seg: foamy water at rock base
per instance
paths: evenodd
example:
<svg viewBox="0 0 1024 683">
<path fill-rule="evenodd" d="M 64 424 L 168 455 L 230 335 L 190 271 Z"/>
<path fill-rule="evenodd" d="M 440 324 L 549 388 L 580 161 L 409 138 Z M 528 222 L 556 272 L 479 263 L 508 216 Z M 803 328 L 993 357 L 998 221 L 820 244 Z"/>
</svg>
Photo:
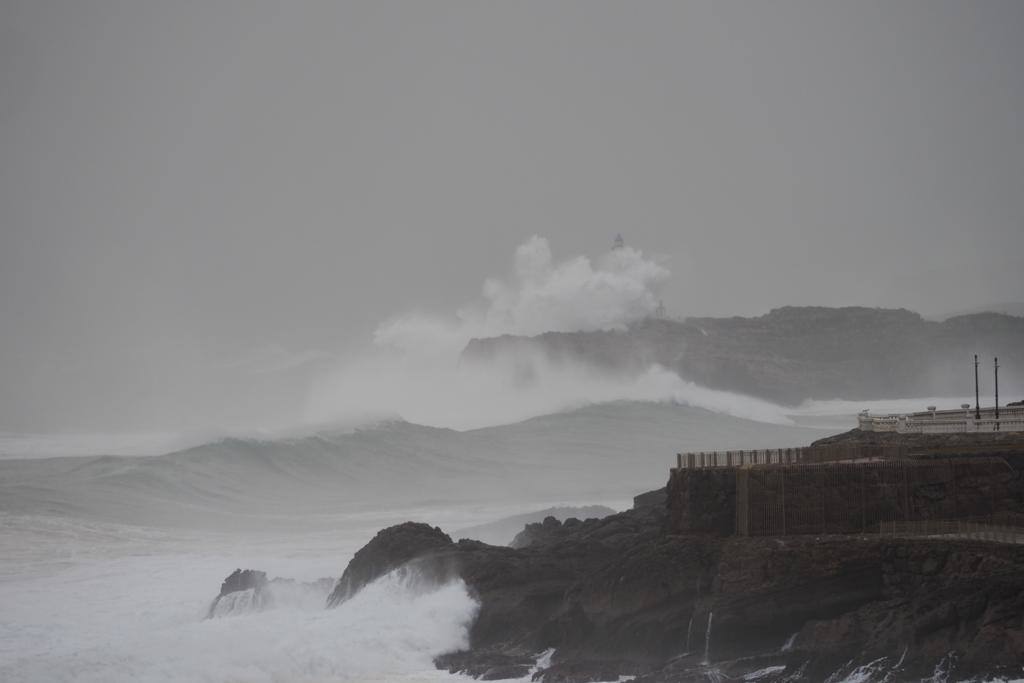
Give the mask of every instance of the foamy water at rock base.
<svg viewBox="0 0 1024 683">
<path fill-rule="evenodd" d="M 150 681 L 417 681 L 449 677 L 433 669 L 432 657 L 463 646 L 477 606 L 460 580 L 426 589 L 391 575 L 381 578 L 338 609 L 325 610 L 326 592 L 278 591 L 273 602 L 262 610 L 239 605 L 215 618 L 205 618 L 214 589 L 234 562 L 254 562 L 292 576 L 337 574 L 346 557 L 345 543 L 314 535 L 289 540 L 196 533 L 153 534 L 151 530 L 126 526 L 39 523 L 3 516 L 4 579 L 0 585 L 0 679 L 7 681 Z M 30 558 L 11 551 L 37 536 L 42 543 L 56 533 L 62 540 Z M 359 527 L 359 521 L 349 521 L 349 530 Z"/>
</svg>

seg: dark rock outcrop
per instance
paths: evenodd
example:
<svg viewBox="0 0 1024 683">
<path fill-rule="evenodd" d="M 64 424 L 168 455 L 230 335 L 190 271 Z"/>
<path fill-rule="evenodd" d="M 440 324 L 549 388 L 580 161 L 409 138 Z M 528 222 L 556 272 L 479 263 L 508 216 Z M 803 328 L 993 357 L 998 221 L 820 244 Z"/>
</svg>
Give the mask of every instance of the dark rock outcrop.
<svg viewBox="0 0 1024 683">
<path fill-rule="evenodd" d="M 527 524 L 522 531 L 517 534 L 509 545 L 513 548 L 523 548 L 530 545 L 550 542 L 563 536 L 563 523 L 551 515 L 540 522 Z M 570 523 L 570 528 L 580 523 L 578 519 L 572 518 L 566 521 Z"/>
<path fill-rule="evenodd" d="M 1024 547 L 953 539 L 913 541 L 871 536 L 724 538 L 714 534 L 667 535 L 663 508 L 645 507 L 597 520 L 540 523 L 539 533 L 523 548 L 496 547 L 465 539 L 455 544 L 431 526 L 406 524 L 381 531 L 347 569 L 349 591 L 412 558 L 418 567 L 458 573 L 481 606 L 470 632 L 470 650 L 438 658 L 437 666 L 489 679 L 523 676 L 539 653 L 555 648 L 551 663 L 535 675 L 540 681 L 598 681 L 632 674 L 645 683 L 705 680 L 709 672 L 735 679 L 759 670 L 762 681 L 817 681 L 837 671 L 868 667 L 897 681 L 930 675 L 939 666 L 950 670 L 953 681 L 979 674 L 1019 672 L 1024 656 Z"/>
<path fill-rule="evenodd" d="M 367 584 L 414 559 L 451 546 L 453 540 L 439 528 L 420 523 L 407 522 L 381 531 L 365 546 L 355 554 L 328 598 L 327 607 L 334 607 L 348 599 Z"/>
<path fill-rule="evenodd" d="M 524 654 L 515 655 L 494 652 L 482 653 L 458 652 L 443 655 L 435 659 L 435 664 L 438 668 L 447 670 L 451 673 L 461 673 L 472 676 L 481 680 L 497 680 L 521 678 L 529 674 L 534 665 L 534 658 Z"/>
<path fill-rule="evenodd" d="M 263 589 L 268 581 L 266 573 L 261 571 L 248 569 L 236 569 L 233 573 L 228 576 L 222 583 L 218 598 L 233 592 L 251 589 L 259 591 Z"/>
<path fill-rule="evenodd" d="M 321 601 L 330 591 L 335 583 L 334 579 L 326 578 L 304 583 L 285 578 L 268 579 L 265 571 L 237 569 L 223 581 L 220 592 L 210 605 L 206 618 L 224 617 L 254 612 L 273 607 L 280 603 L 289 603 L 310 602 L 317 599 Z"/>
<path fill-rule="evenodd" d="M 495 545 L 511 544 L 515 536 L 523 530 L 526 525 L 541 521 L 550 516 L 562 521 L 572 518 L 585 519 L 606 517 L 615 513 L 614 509 L 598 505 L 588 506 L 560 506 L 504 518 L 489 523 L 461 529 L 452 534 L 457 538 L 468 538 Z"/>
<path fill-rule="evenodd" d="M 212 618 L 218 615 L 241 609 L 260 609 L 266 605 L 267 601 L 266 587 L 268 583 L 267 574 L 262 571 L 247 569 L 243 570 L 239 568 L 234 571 L 223 581 L 218 595 L 211 604 L 207 613 L 207 618 Z M 244 608 L 240 605 L 244 600 Z"/>
</svg>

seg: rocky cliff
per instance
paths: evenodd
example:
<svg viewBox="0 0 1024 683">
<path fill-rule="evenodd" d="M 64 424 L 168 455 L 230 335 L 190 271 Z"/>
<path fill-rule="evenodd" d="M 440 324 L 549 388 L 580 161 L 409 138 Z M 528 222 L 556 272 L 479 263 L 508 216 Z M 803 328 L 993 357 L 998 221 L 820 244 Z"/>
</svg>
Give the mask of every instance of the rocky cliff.
<svg viewBox="0 0 1024 683">
<path fill-rule="evenodd" d="M 999 356 L 1004 367 L 1024 367 L 1024 318 L 992 313 L 971 314 L 935 323 L 904 309 L 784 307 L 754 318 L 691 318 L 681 321 L 647 319 L 624 330 L 545 334 L 530 338 L 509 336 L 472 340 L 462 354 L 465 362 L 507 355 L 528 363 L 535 353 L 556 361 L 571 359 L 615 372 L 632 373 L 657 363 L 700 385 L 753 395 L 786 404 L 796 404 L 808 398 L 870 399 L 913 396 L 965 396 L 974 389 L 970 360 L 976 352 L 991 363 L 991 356 Z M 1003 395 L 1010 401 L 1024 388 L 1024 372 L 1004 375 Z"/>
<path fill-rule="evenodd" d="M 731 538 L 713 534 L 667 534 L 665 509 L 648 506 L 601 519 L 537 525 L 530 544 L 518 549 L 450 539 L 436 528 L 409 523 L 383 530 L 352 559 L 339 586 L 341 595 L 352 595 L 393 566 L 420 573 L 425 583 L 443 581 L 457 572 L 480 603 L 480 613 L 470 629 L 470 650 L 439 657 L 438 666 L 488 679 L 525 676 L 542 651 L 555 650 L 536 678 L 546 682 L 613 680 L 632 674 L 645 683 L 757 676 L 760 681 L 821 681 L 834 674 L 845 677 L 860 668 L 861 680 L 912 680 L 944 672 L 938 680 L 964 680 L 977 675 L 1020 675 L 1024 658 L 1024 547 L 964 540 L 904 540 L 870 536 L 805 536 L 781 538 Z M 345 602 L 336 591 L 332 604 Z"/>
</svg>

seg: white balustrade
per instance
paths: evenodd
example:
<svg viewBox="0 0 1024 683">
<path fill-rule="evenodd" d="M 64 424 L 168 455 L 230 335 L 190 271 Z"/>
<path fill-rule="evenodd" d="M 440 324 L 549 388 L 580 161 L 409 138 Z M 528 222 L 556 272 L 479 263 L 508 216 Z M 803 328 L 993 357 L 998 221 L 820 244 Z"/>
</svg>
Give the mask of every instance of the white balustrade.
<svg viewBox="0 0 1024 683">
<path fill-rule="evenodd" d="M 1004 431 L 1009 432 L 1024 431 L 1024 406 L 1000 407 L 998 420 L 993 406 L 980 409 L 981 419 L 975 419 L 975 409 L 935 410 L 908 414 L 872 416 L 866 410 L 858 416 L 858 427 L 864 431 L 911 433 L 947 433 Z"/>
</svg>

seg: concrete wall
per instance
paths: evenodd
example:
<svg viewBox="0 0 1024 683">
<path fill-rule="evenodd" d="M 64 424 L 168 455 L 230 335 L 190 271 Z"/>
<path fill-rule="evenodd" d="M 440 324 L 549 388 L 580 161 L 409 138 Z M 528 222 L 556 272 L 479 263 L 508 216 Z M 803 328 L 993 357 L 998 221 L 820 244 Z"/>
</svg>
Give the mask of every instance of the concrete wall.
<svg viewBox="0 0 1024 683">
<path fill-rule="evenodd" d="M 720 535 L 766 535 L 878 533 L 880 522 L 925 520 L 980 519 L 999 514 L 1024 512 L 1024 486 L 1020 472 L 1001 458 L 978 457 L 974 458 L 943 458 L 845 463 L 762 466 L 739 468 L 673 470 L 668 489 L 671 529 L 678 533 L 712 533 Z"/>
</svg>

